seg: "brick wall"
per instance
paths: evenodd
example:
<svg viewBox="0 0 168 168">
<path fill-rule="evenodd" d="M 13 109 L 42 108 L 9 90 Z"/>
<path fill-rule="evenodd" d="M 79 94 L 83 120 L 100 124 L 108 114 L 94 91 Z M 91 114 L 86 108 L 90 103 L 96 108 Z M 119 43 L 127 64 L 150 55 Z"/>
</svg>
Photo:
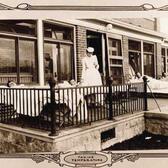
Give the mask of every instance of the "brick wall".
<svg viewBox="0 0 168 168">
<path fill-rule="evenodd" d="M 80 81 L 81 76 L 82 66 L 81 61 L 84 56 L 86 53 L 87 43 L 86 32 L 86 28 L 85 28 L 81 26 L 77 26 L 76 31 L 76 43 L 77 59 L 77 80 Z"/>
<path fill-rule="evenodd" d="M 156 77 L 159 77 L 162 73 L 162 68 L 161 65 L 162 67 L 161 60 L 162 62 L 161 57 L 161 45 L 162 44 L 158 43 L 156 45 Z"/>
<path fill-rule="evenodd" d="M 123 36 L 122 40 L 123 44 L 123 66 L 124 76 L 129 74 L 129 66 L 128 51 L 128 37 L 127 36 Z"/>
</svg>

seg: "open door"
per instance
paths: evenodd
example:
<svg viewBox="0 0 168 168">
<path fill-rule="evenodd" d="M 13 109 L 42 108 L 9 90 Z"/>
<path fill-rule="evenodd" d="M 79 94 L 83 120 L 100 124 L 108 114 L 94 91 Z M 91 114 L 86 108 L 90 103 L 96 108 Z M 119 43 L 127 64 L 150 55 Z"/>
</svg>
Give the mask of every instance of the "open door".
<svg viewBox="0 0 168 168">
<path fill-rule="evenodd" d="M 103 82 L 106 75 L 106 68 L 105 53 L 106 49 L 105 51 L 105 36 L 104 34 L 92 31 L 87 31 L 87 47 L 93 47 L 94 49 L 94 55 L 96 55 L 98 60 L 99 66 L 99 71 L 102 77 Z"/>
</svg>

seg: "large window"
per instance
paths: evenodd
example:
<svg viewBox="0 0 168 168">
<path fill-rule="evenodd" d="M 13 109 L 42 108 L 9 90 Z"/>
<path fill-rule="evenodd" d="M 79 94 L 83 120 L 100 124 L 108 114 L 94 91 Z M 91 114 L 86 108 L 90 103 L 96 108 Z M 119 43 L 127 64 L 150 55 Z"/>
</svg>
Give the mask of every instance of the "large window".
<svg viewBox="0 0 168 168">
<path fill-rule="evenodd" d="M 138 73 L 144 74 L 149 76 L 154 77 L 154 44 L 146 42 L 144 42 L 141 40 L 131 40 L 131 38 L 128 42 L 128 47 L 129 59 L 129 63 L 131 68 L 131 72 L 134 74 Z M 142 60 L 142 54 L 143 56 L 143 63 Z M 142 67 L 143 64 L 143 68 Z M 143 69 L 143 73 L 142 70 Z"/>
<path fill-rule="evenodd" d="M 6 38 L 0 37 L 0 83 L 7 83 L 8 80 L 12 80 L 16 82 L 17 80 L 16 76 L 17 76 L 16 60 L 15 55 L 15 39 Z"/>
<path fill-rule="evenodd" d="M 69 80 L 73 79 L 74 77 L 74 70 L 73 51 L 73 28 L 71 27 L 62 26 L 58 25 L 53 25 L 48 23 L 44 23 L 44 35 L 45 39 L 44 48 L 44 55 L 45 75 L 45 81 L 47 84 L 48 79 L 53 76 L 57 76 L 58 77 L 58 81 Z"/>
<path fill-rule="evenodd" d="M 143 46 L 144 54 L 143 52 L 144 58 L 144 74 L 149 76 L 154 77 L 154 44 L 146 43 L 144 41 Z"/>
<path fill-rule="evenodd" d="M 28 83 L 37 82 L 37 59 L 35 55 L 35 43 L 34 41 L 20 40 L 19 43 L 19 65 L 20 71 L 19 69 L 20 75 L 20 83 Z"/>
<path fill-rule="evenodd" d="M 0 21 L 0 84 L 5 84 L 9 81 L 13 81 L 19 84 L 20 83 L 27 84 L 36 83 L 38 82 L 37 63 L 36 41 L 36 37 L 32 37 L 36 35 L 35 31 L 35 27 L 36 25 L 34 21 L 12 20 L 2 20 L 4 21 Z"/>
<path fill-rule="evenodd" d="M 137 73 L 141 73 L 142 75 L 141 62 L 141 43 L 140 41 L 130 40 L 128 42 L 128 47 L 129 51 L 128 49 L 129 55 L 129 62 L 130 68 L 131 68 L 133 72 L 132 72 L 133 74 L 132 75 L 136 74 Z"/>
</svg>

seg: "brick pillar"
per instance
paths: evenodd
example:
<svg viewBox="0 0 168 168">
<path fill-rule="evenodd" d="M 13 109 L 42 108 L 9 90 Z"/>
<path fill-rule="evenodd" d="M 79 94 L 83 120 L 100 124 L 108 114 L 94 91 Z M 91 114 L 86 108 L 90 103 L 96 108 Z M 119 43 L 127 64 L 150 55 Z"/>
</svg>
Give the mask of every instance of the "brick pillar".
<svg viewBox="0 0 168 168">
<path fill-rule="evenodd" d="M 127 36 L 123 36 L 122 40 L 123 44 L 123 71 L 124 75 L 123 73 L 124 76 L 129 74 L 129 65 L 128 50 L 128 37 Z"/>
<path fill-rule="evenodd" d="M 76 44 L 77 60 L 77 80 L 80 81 L 82 69 L 82 66 L 81 61 L 84 56 L 85 56 L 86 53 L 87 43 L 86 30 L 87 29 L 81 26 L 77 26 L 76 31 Z"/>
<path fill-rule="evenodd" d="M 156 62 L 155 60 L 156 64 L 155 63 L 156 67 L 155 73 L 156 72 L 155 74 L 157 75 L 155 76 L 156 78 L 159 77 L 162 73 L 162 67 L 161 69 L 162 64 L 161 53 L 161 44 L 160 43 L 156 43 L 156 52 L 155 56 L 156 60 L 155 58 Z"/>
</svg>

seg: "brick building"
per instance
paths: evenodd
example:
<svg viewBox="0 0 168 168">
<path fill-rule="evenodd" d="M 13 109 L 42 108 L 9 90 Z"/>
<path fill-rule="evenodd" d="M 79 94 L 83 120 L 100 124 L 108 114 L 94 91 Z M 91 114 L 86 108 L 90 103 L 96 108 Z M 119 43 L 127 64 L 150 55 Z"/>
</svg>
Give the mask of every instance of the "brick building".
<svg viewBox="0 0 168 168">
<path fill-rule="evenodd" d="M 0 20 L 0 84 L 7 83 L 8 80 L 12 80 L 18 83 L 31 84 L 38 84 L 43 85 L 47 82 L 46 73 L 46 63 L 44 57 L 46 53 L 52 58 L 53 64 L 53 76 L 57 76 L 59 81 L 74 79 L 80 81 L 82 65 L 81 64 L 81 60 L 85 53 L 87 47 L 90 46 L 94 47 L 98 60 L 100 66 L 99 70 L 103 78 L 112 75 L 116 83 L 123 82 L 126 76 L 129 75 L 129 68 L 131 64 L 134 71 L 140 72 L 141 75 L 148 75 L 157 78 L 164 72 L 168 71 L 167 63 L 168 43 L 166 40 L 166 35 L 159 32 L 159 21 L 156 19 L 123 19 L 94 19 L 54 20 Z"/>
</svg>

